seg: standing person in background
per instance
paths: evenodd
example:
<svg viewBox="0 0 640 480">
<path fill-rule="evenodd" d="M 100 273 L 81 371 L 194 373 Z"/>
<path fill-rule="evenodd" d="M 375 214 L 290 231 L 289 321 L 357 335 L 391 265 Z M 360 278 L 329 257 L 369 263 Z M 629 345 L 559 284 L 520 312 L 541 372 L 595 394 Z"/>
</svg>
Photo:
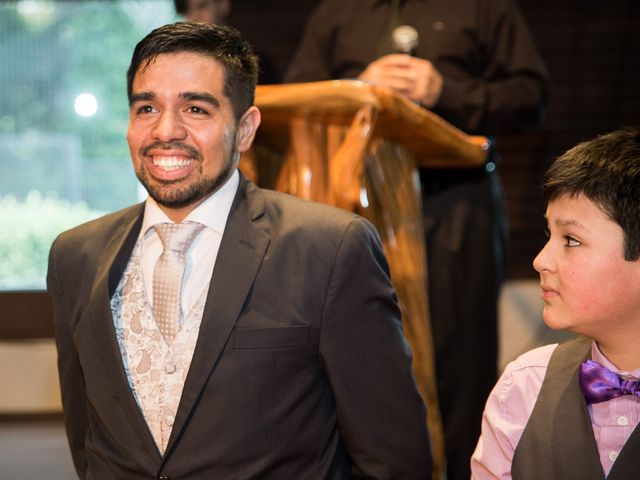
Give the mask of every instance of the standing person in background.
<svg viewBox="0 0 640 480">
<path fill-rule="evenodd" d="M 222 25 L 226 24 L 231 10 L 231 0 L 174 0 L 176 12 L 190 21 L 202 22 Z M 259 76 L 258 83 L 263 84 L 276 83 L 277 77 L 270 59 L 263 53 L 254 48 L 259 60 Z"/>
<path fill-rule="evenodd" d="M 422 105 L 468 133 L 489 135 L 529 130 L 541 121 L 547 97 L 547 72 L 520 12 L 510 0 L 323 0 L 311 17 L 299 48 L 285 77 L 286 82 L 317 81 L 331 79 L 354 78 L 389 87 Z M 506 214 L 497 169 L 497 155 L 493 151 L 484 167 L 470 170 L 429 169 L 420 172 L 423 195 L 424 224 L 428 258 L 430 311 L 436 361 L 437 386 L 445 437 L 449 480 L 469 479 L 469 461 L 479 434 L 483 404 L 497 377 L 498 336 L 497 332 L 499 291 L 504 276 L 507 235 Z M 417 41 L 409 47 L 411 55 L 399 52 L 394 46 L 394 32 L 399 25 L 410 25 L 417 34 Z"/>
<path fill-rule="evenodd" d="M 150 195 L 146 201 L 61 233 L 51 248 L 47 282 L 54 306 L 54 323 L 65 425 L 76 470 L 82 480 L 336 479 L 361 478 L 428 480 L 432 469 L 424 408 L 411 372 L 411 354 L 403 336 L 399 309 L 378 234 L 369 222 L 348 212 L 259 188 L 241 175 L 237 167 L 240 155 L 251 146 L 261 115 L 254 102 L 258 63 L 248 43 L 233 29 L 206 23 L 181 22 L 156 29 L 137 44 L 127 75 L 130 116 L 127 137 L 135 173 Z"/>
<path fill-rule="evenodd" d="M 174 0 L 175 9 L 177 13 L 183 16 L 188 20 L 217 24 L 224 24 L 230 12 L 230 0 Z"/>
</svg>

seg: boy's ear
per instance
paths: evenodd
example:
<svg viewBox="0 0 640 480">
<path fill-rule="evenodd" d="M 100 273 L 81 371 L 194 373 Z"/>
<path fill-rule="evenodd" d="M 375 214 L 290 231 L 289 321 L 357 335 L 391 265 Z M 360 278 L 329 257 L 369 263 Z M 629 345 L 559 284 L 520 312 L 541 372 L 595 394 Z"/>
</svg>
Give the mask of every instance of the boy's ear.
<svg viewBox="0 0 640 480">
<path fill-rule="evenodd" d="M 239 121 L 236 133 L 235 144 L 236 150 L 241 153 L 247 151 L 251 146 L 256 132 L 261 120 L 261 116 L 260 112 L 256 106 L 252 106 L 245 112 Z"/>
</svg>

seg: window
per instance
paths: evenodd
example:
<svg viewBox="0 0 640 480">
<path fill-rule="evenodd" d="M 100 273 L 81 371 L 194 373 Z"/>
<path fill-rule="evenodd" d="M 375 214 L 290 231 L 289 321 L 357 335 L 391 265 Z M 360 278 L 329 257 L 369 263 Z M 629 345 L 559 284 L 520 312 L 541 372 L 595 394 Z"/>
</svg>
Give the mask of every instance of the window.
<svg viewBox="0 0 640 480">
<path fill-rule="evenodd" d="M 48 251 L 53 239 L 62 231 L 90 219 L 133 203 L 141 198 L 141 190 L 132 172 L 125 136 L 128 118 L 125 75 L 135 44 L 152 29 L 176 19 L 173 2 L 168 0 L 74 1 L 22 0 L 0 2 L 0 152 L 0 213 L 3 223 L 0 233 L 0 290 L 36 290 L 44 288 Z"/>
</svg>

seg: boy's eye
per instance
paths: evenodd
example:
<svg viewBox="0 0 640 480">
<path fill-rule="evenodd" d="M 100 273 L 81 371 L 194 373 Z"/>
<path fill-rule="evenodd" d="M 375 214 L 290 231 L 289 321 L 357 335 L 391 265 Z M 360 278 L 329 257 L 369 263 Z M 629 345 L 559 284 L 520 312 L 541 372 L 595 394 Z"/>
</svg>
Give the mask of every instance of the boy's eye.
<svg viewBox="0 0 640 480">
<path fill-rule="evenodd" d="M 566 241 L 566 242 L 565 246 L 570 247 L 575 247 L 581 245 L 581 244 L 579 241 L 572 237 L 568 235 L 564 237 Z"/>
<path fill-rule="evenodd" d="M 544 231 L 543 231 L 545 238 L 549 239 L 551 235 L 550 232 L 551 231 L 547 228 L 544 228 Z"/>
</svg>

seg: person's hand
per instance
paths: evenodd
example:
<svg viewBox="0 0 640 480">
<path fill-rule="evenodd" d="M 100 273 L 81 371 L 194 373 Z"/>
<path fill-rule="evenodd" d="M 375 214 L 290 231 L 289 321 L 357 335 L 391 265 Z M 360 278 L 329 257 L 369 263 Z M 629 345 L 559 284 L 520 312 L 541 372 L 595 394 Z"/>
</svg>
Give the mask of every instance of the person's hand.
<svg viewBox="0 0 640 480">
<path fill-rule="evenodd" d="M 358 78 L 368 83 L 387 86 L 399 93 L 427 107 L 431 107 L 436 104 L 442 90 L 443 77 L 430 61 L 403 54 L 389 54 L 378 59 L 368 65 Z"/>
</svg>

